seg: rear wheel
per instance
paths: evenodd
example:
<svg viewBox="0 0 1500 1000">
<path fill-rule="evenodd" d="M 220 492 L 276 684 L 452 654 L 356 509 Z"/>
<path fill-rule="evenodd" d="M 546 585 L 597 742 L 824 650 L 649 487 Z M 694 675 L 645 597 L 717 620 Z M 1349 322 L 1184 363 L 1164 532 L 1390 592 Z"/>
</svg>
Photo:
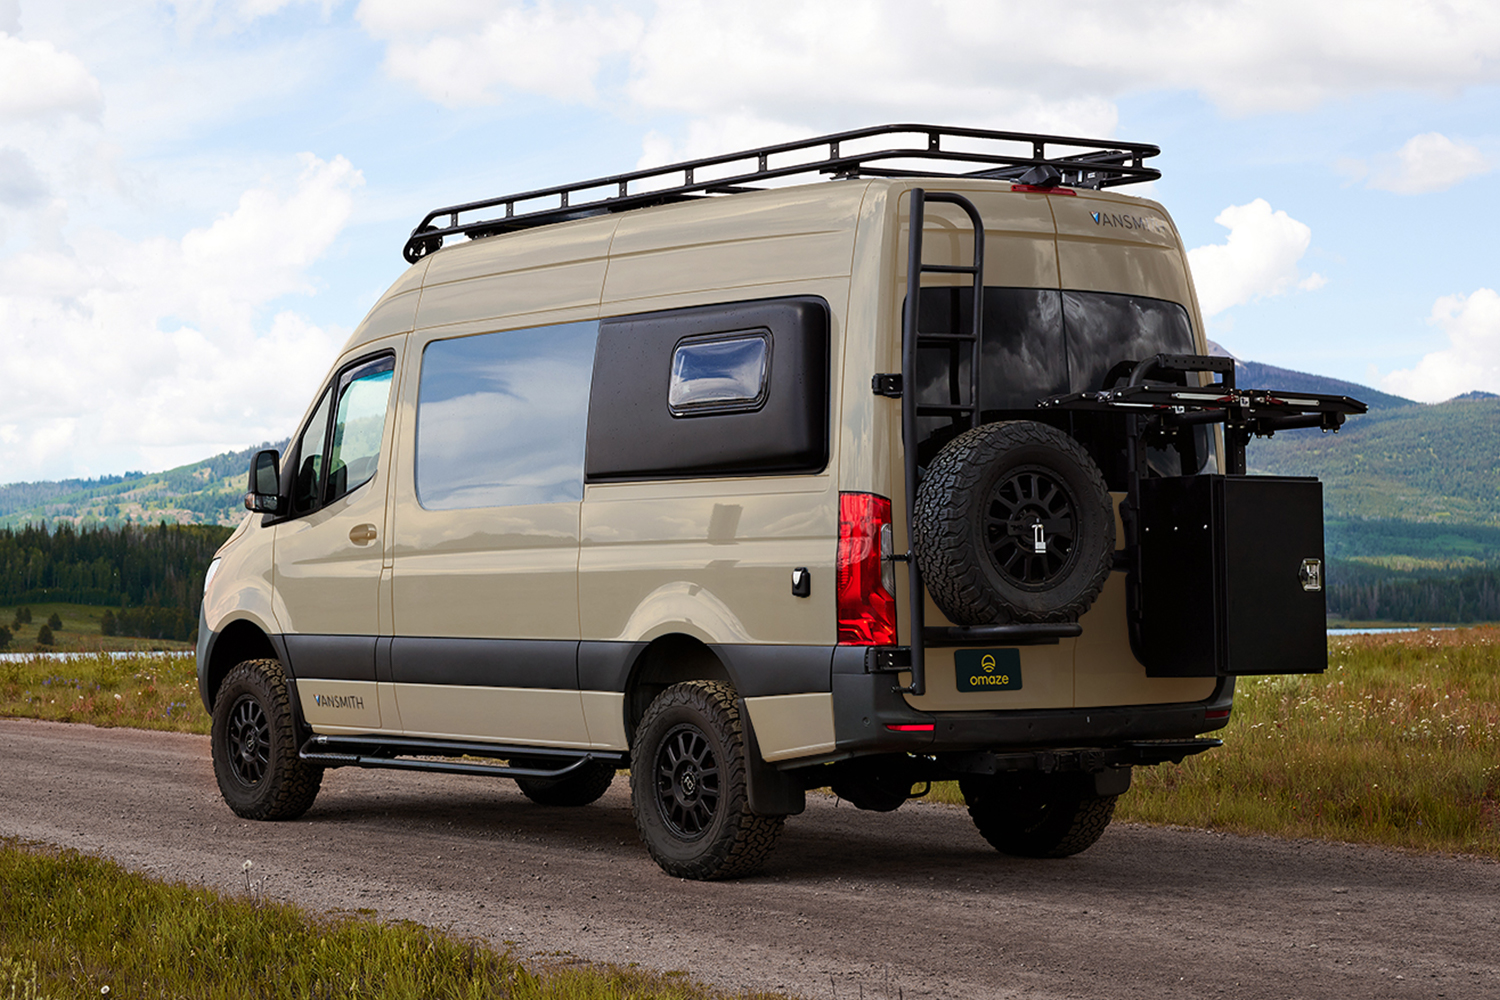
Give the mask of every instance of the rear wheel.
<svg viewBox="0 0 1500 1000">
<path fill-rule="evenodd" d="M 1000 852 L 1021 857 L 1058 858 L 1076 854 L 1095 844 L 1111 821 L 1118 795 L 1096 795 L 1092 776 L 1084 774 L 1042 774 L 1030 771 L 989 776 L 964 776 L 959 783 L 975 825 L 986 840 Z"/>
<path fill-rule="evenodd" d="M 237 815 L 256 820 L 284 820 L 299 817 L 311 806 L 320 788 L 323 769 L 300 759 L 296 723 L 286 679 L 276 659 L 244 661 L 229 672 L 217 693 L 212 720 L 211 743 L 215 774 L 224 800 Z"/>
<path fill-rule="evenodd" d="M 614 780 L 616 769 L 612 763 L 601 761 L 589 761 L 577 770 L 559 779 L 516 778 L 517 785 L 525 796 L 539 805 L 562 807 L 575 807 L 591 804 L 603 796 Z"/>
<path fill-rule="evenodd" d="M 642 719 L 632 753 L 631 783 L 634 815 L 639 832 L 652 857 L 666 873 L 679 877 L 706 880 L 742 876 L 759 867 L 773 849 L 783 826 L 784 816 L 758 816 L 749 810 L 742 722 L 732 688 L 722 682 L 694 681 L 671 685 L 652 702 Z"/>
</svg>

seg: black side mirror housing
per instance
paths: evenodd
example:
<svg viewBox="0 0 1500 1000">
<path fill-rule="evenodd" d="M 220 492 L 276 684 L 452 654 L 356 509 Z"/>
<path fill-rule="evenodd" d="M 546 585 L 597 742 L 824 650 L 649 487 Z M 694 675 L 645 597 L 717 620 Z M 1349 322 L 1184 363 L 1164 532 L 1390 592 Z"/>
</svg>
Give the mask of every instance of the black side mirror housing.
<svg viewBox="0 0 1500 1000">
<path fill-rule="evenodd" d="M 248 491 L 244 499 L 245 506 L 249 511 L 275 514 L 281 512 L 283 505 L 279 494 L 280 482 L 279 451 L 273 449 L 258 451 L 252 459 L 249 475 Z"/>
</svg>

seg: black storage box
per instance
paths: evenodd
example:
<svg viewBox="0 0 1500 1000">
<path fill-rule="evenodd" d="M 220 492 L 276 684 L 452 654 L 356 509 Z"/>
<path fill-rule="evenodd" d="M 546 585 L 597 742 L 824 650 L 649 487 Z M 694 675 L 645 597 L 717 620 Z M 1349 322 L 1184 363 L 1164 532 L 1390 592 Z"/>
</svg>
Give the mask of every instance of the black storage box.
<svg viewBox="0 0 1500 1000">
<path fill-rule="evenodd" d="M 1151 676 L 1201 676 L 1323 672 L 1327 665 L 1326 619 L 1321 484 L 1316 478 L 1203 475 L 1141 480 L 1140 489 L 1139 536 L 1140 554 L 1138 653 Z"/>
</svg>

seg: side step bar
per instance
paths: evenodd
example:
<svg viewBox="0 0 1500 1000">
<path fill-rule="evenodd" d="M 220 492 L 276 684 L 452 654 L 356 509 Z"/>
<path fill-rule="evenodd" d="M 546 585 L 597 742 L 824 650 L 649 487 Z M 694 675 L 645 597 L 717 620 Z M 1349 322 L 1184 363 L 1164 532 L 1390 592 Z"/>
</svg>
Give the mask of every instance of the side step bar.
<svg viewBox="0 0 1500 1000">
<path fill-rule="evenodd" d="M 298 753 L 301 759 L 325 767 L 351 766 L 521 778 L 563 779 L 592 761 L 602 761 L 624 766 L 628 756 L 622 752 L 526 747 L 390 736 L 375 738 L 361 736 L 315 735 L 306 741 Z M 462 757 L 477 757 L 508 761 L 504 764 L 486 764 L 454 759 Z M 515 760 L 524 760 L 524 765 L 514 765 Z"/>
</svg>

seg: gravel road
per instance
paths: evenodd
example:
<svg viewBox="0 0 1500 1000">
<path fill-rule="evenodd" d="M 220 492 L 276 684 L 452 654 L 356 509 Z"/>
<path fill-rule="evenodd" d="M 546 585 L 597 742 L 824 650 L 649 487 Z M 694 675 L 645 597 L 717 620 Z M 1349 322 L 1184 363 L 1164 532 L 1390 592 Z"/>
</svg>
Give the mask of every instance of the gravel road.
<svg viewBox="0 0 1500 1000">
<path fill-rule="evenodd" d="M 509 780 L 342 769 L 327 773 L 318 802 L 301 821 L 257 824 L 237 819 L 218 798 L 205 737 L 0 719 L 0 833 L 104 854 L 149 874 L 243 892 L 242 862 L 251 859 L 266 894 L 320 910 L 370 910 L 512 945 L 519 956 L 565 952 L 587 959 L 683 970 L 724 987 L 782 990 L 809 998 L 1133 998 L 1500 997 L 1500 865 L 1475 859 L 1419 856 L 1354 846 L 1115 825 L 1095 847 L 1073 859 L 1045 862 L 1005 858 L 988 849 L 959 808 L 915 803 L 893 814 L 869 814 L 814 794 L 804 815 L 793 819 L 764 873 L 720 885 L 679 881 L 660 873 L 637 841 L 623 777 L 598 805 L 548 810 L 525 801 Z"/>
</svg>

